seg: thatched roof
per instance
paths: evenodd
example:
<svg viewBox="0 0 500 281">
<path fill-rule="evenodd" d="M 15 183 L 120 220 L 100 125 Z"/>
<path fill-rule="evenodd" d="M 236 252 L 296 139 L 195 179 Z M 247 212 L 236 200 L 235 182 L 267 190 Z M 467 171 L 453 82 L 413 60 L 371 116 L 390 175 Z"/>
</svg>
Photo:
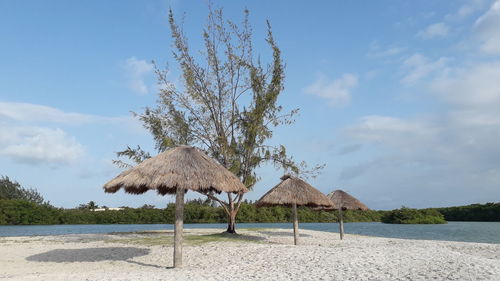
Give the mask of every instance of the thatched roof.
<svg viewBox="0 0 500 281">
<path fill-rule="evenodd" d="M 343 210 L 349 209 L 350 210 L 369 210 L 369 208 L 359 200 L 345 192 L 341 190 L 335 190 L 327 195 L 328 198 L 334 203 L 335 207 L 335 209 L 338 209 L 340 205 L 341 206 Z"/>
<path fill-rule="evenodd" d="M 128 170 L 123 172 L 115 178 L 104 185 L 104 192 L 113 193 L 122 188 L 128 193 L 139 194 L 143 193 L 151 189 L 156 190 L 160 195 L 171 194 L 175 194 L 177 188 L 202 192 L 207 192 L 214 191 L 218 193 L 223 192 L 230 192 L 234 193 L 247 192 L 247 189 L 236 176 L 221 165 L 196 148 L 188 146 L 182 146 L 173 148 L 145 161 L 134 167 Z"/>
<path fill-rule="evenodd" d="M 301 179 L 288 175 L 286 175 L 281 178 L 282 182 L 281 182 L 266 193 L 256 202 L 256 207 L 279 205 L 291 206 L 294 202 L 299 206 L 304 206 L 317 207 L 321 206 L 325 207 L 329 207 L 333 206 L 330 200 L 322 193 Z"/>
</svg>

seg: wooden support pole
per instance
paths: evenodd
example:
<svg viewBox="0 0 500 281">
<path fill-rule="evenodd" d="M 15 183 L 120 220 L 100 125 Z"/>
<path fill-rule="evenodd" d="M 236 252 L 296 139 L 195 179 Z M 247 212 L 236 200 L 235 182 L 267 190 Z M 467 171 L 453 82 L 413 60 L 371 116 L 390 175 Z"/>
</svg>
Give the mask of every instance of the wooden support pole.
<svg viewBox="0 0 500 281">
<path fill-rule="evenodd" d="M 343 208 L 339 207 L 339 226 L 340 240 L 344 239 L 343 238 L 344 232 L 343 217 L 342 213 L 342 209 Z"/>
<path fill-rule="evenodd" d="M 177 189 L 176 194 L 175 222 L 174 231 L 174 268 L 182 268 L 182 256 L 183 224 L 184 202 L 184 195 L 185 191 L 182 189 Z"/>
<path fill-rule="evenodd" d="M 297 245 L 298 243 L 298 223 L 297 206 L 295 202 L 293 205 L 293 214 L 294 218 L 293 222 L 294 236 L 294 245 Z"/>
</svg>

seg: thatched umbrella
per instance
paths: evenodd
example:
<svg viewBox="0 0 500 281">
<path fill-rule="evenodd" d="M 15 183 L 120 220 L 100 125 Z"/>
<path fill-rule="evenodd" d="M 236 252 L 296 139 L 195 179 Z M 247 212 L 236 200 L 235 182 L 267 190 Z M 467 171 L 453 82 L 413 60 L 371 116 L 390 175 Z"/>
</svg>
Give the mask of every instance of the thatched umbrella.
<svg viewBox="0 0 500 281">
<path fill-rule="evenodd" d="M 342 211 L 345 210 L 370 210 L 367 206 L 357 199 L 342 190 L 335 190 L 326 196 L 331 200 L 335 207 L 330 209 L 339 209 L 339 227 L 340 239 L 343 240 L 344 231 Z"/>
<path fill-rule="evenodd" d="M 171 194 L 176 194 L 175 228 L 174 231 L 174 268 L 182 267 L 182 241 L 183 219 L 184 195 L 187 190 L 193 190 L 201 193 L 214 192 L 218 193 L 222 192 L 243 193 L 248 191 L 237 177 L 218 163 L 196 148 L 187 146 L 173 148 L 143 162 L 136 166 L 120 174 L 115 178 L 104 185 L 105 192 L 114 193 L 122 188 L 128 193 L 137 194 L 141 194 L 151 189 L 156 190 L 160 195 Z"/>
<path fill-rule="evenodd" d="M 256 203 L 257 208 L 258 207 L 278 205 L 291 206 L 293 209 L 294 222 L 293 220 L 294 236 L 294 244 L 298 245 L 298 229 L 297 206 L 322 207 L 333 207 L 332 202 L 322 193 L 301 179 L 288 175 L 284 175 L 281 179 L 282 181 L 261 197 Z"/>
</svg>

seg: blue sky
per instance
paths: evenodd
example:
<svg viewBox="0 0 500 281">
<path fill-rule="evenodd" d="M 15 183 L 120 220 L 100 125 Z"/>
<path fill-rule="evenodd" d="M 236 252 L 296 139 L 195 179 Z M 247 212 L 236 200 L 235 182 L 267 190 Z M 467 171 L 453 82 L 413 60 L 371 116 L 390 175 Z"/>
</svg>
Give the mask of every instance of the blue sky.
<svg viewBox="0 0 500 281">
<path fill-rule="evenodd" d="M 265 43 L 265 20 L 269 19 L 286 65 L 286 83 L 279 102 L 287 109 L 301 108 L 296 124 L 277 129 L 272 144 L 284 144 L 295 159 L 314 164 L 326 164 L 326 168 L 311 184 L 325 193 L 341 187 L 375 209 L 393 209 L 402 205 L 420 208 L 500 201 L 500 62 L 500 0 L 422 1 L 399 1 L 214 1 L 214 5 L 223 7 L 227 18 L 239 22 L 245 8 L 249 9 L 254 32 L 255 52 L 266 58 L 270 55 Z M 0 173 L 38 190 L 55 206 L 70 207 L 93 200 L 100 205 L 112 206 L 154 204 L 160 207 L 173 200 L 172 196 L 160 197 L 151 192 L 142 196 L 103 193 L 101 186 L 121 171 L 111 163 L 115 152 L 130 146 L 140 145 L 153 153 L 153 139 L 129 113 L 155 104 L 157 89 L 151 61 L 171 66 L 170 79 L 178 81 L 179 73 L 171 56 L 167 11 L 171 6 L 178 18 L 184 16 L 184 28 L 193 50 L 201 47 L 201 29 L 206 22 L 207 6 L 205 1 L 0 1 Z M 282 172 L 265 165 L 258 170 L 261 180 L 247 198 L 254 201 L 278 182 Z"/>
</svg>

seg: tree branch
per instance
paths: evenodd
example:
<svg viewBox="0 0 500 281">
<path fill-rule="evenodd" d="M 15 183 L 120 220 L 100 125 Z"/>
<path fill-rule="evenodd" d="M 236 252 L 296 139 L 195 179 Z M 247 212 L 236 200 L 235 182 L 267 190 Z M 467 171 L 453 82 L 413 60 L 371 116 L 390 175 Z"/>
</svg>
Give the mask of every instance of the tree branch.
<svg viewBox="0 0 500 281">
<path fill-rule="evenodd" d="M 245 194 L 241 193 L 240 192 L 239 196 L 236 206 L 235 210 L 236 214 L 238 212 L 241 205 L 243 196 Z"/>
<path fill-rule="evenodd" d="M 227 204 L 227 203 L 221 200 L 215 196 L 209 193 L 198 192 L 200 193 L 207 196 L 209 198 L 218 202 L 224 209 L 229 216 L 230 213 L 228 209 Z"/>
</svg>

